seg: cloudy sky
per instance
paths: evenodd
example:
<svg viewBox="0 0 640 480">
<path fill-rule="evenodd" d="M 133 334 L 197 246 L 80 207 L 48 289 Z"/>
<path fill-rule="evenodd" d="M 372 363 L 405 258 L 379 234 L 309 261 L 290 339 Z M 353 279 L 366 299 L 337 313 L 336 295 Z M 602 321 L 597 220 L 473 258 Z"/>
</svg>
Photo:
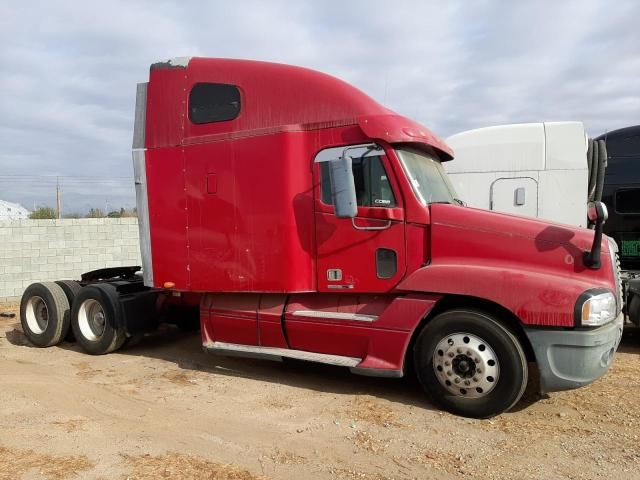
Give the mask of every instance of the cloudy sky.
<svg viewBox="0 0 640 480">
<path fill-rule="evenodd" d="M 55 203 L 55 176 L 61 176 L 65 211 L 84 210 L 92 206 L 113 208 L 134 205 L 130 152 L 135 83 L 147 80 L 149 63 L 177 56 L 207 56 L 249 58 L 295 64 L 321 70 L 351 82 L 385 105 L 426 125 L 442 136 L 473 128 L 505 123 L 581 119 L 591 135 L 640 122 L 640 27 L 640 2 L 620 0 L 613 2 L 591 0 L 518 2 L 478 1 L 257 1 L 93 1 L 20 1 L 0 3 L 0 199 L 22 202 L 26 206 Z"/>
</svg>

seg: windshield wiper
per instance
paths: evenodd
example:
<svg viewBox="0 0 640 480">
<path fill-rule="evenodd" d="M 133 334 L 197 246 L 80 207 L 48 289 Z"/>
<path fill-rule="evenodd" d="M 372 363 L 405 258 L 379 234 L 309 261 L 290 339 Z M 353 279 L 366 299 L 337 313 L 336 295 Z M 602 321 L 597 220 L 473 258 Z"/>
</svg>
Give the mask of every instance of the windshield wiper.
<svg viewBox="0 0 640 480">
<path fill-rule="evenodd" d="M 460 199 L 456 198 L 452 198 L 452 201 L 445 200 L 439 201 L 432 201 L 428 203 L 431 204 L 451 204 L 449 205 L 456 204 L 462 206 L 468 206 L 465 202 Z"/>
</svg>

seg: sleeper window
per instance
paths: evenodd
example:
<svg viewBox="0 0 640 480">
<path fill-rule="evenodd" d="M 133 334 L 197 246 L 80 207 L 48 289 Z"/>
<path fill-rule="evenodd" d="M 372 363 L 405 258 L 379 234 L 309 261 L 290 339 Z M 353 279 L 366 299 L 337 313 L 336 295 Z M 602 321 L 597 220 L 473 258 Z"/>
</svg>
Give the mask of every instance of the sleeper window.
<svg viewBox="0 0 640 480">
<path fill-rule="evenodd" d="M 232 120 L 236 118 L 240 111 L 240 90 L 234 85 L 211 83 L 198 83 L 192 89 L 189 95 L 189 117 L 191 121 L 196 124 L 202 124 Z"/>
</svg>

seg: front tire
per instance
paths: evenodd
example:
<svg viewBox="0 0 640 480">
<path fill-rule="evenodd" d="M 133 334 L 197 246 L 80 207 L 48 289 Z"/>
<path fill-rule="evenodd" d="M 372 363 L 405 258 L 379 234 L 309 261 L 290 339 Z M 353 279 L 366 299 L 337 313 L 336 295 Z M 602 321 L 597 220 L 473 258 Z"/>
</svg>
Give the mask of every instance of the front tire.
<svg viewBox="0 0 640 480">
<path fill-rule="evenodd" d="M 476 310 L 451 310 L 438 315 L 430 321 L 419 335 L 414 348 L 414 361 L 418 378 L 422 386 L 437 404 L 453 414 L 476 418 L 488 418 L 511 409 L 522 397 L 528 381 L 528 366 L 523 349 L 516 337 L 493 316 Z"/>
<path fill-rule="evenodd" d="M 20 307 L 20 318 L 23 331 L 30 342 L 39 347 L 47 347 L 59 344 L 68 332 L 70 320 L 70 307 L 64 292 L 57 283 L 49 282 L 31 284 L 23 294 Z"/>
<path fill-rule="evenodd" d="M 71 325 L 76 340 L 87 353 L 94 355 L 100 355 L 113 352 L 121 347 L 127 338 L 122 323 L 122 311 L 118 293 L 115 287 L 109 284 L 94 284 L 83 287 L 76 296 L 71 313 Z"/>
</svg>

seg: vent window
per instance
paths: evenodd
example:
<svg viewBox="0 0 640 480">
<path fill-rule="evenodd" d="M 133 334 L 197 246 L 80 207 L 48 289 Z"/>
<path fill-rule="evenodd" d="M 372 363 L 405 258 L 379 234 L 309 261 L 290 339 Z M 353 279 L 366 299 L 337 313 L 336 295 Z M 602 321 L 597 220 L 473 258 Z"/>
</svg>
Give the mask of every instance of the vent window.
<svg viewBox="0 0 640 480">
<path fill-rule="evenodd" d="M 189 97 L 189 119 L 195 124 L 203 124 L 233 120 L 239 115 L 241 106 L 240 96 L 240 92 L 237 86 L 227 84 L 207 83 L 199 83 L 194 86 L 191 91 Z"/>
</svg>

